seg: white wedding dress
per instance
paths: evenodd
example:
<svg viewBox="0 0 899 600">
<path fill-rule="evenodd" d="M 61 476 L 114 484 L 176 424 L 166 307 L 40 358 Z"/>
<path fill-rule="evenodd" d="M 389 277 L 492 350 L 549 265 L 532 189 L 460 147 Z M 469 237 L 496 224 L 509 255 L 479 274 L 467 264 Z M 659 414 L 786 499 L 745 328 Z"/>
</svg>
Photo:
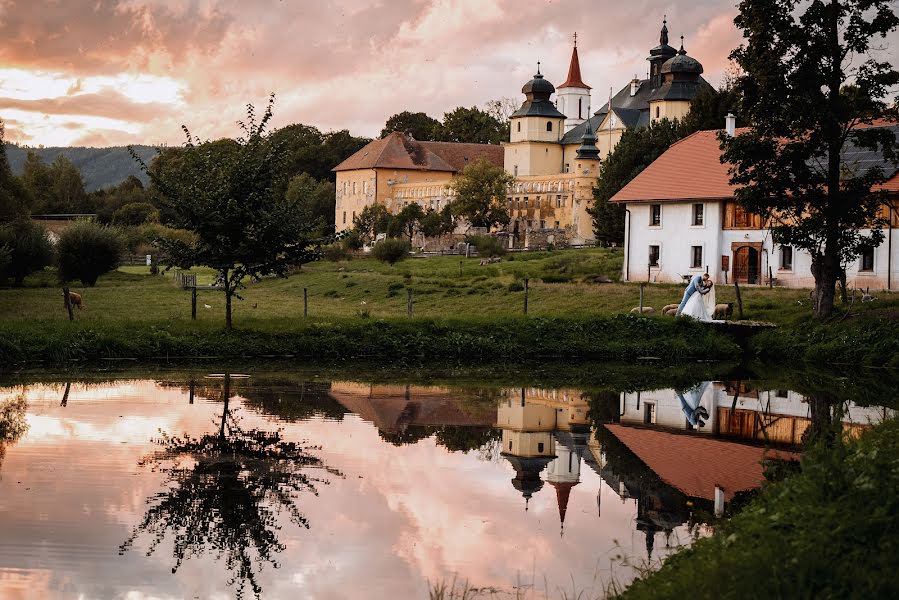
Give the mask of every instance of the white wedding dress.
<svg viewBox="0 0 899 600">
<path fill-rule="evenodd" d="M 700 321 L 711 322 L 714 313 L 715 301 L 715 286 L 713 285 L 707 294 L 702 294 L 696 292 L 691 295 L 681 314 Z"/>
</svg>

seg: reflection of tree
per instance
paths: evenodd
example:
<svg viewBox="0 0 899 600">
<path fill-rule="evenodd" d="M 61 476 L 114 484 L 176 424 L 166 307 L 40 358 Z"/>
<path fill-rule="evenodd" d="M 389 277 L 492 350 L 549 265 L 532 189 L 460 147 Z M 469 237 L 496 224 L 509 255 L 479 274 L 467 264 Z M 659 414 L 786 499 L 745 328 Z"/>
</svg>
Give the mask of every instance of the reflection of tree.
<svg viewBox="0 0 899 600">
<path fill-rule="evenodd" d="M 154 469 L 166 475 L 165 489 L 148 499 L 149 509 L 130 537 L 120 548 L 121 555 L 145 532 L 152 538 L 147 554 L 152 554 L 170 531 L 173 537 L 174 573 L 186 558 L 211 553 L 224 560 L 231 575 L 228 585 L 236 585 L 236 596 L 241 598 L 247 582 L 257 598 L 262 594 L 257 577 L 266 562 L 278 568 L 276 555 L 285 548 L 278 538 L 280 513 L 284 512 L 294 524 L 307 529 L 310 523 L 296 505 L 297 493 L 306 492 L 317 494 L 316 485 L 329 483 L 326 479 L 308 476 L 304 471 L 313 468 L 340 475 L 338 471 L 325 466 L 320 459 L 307 453 L 312 448 L 284 440 L 280 431 L 245 430 L 240 427 L 239 420 L 229 409 L 230 378 L 225 375 L 222 414 L 217 433 L 194 438 L 187 435 L 176 437 L 163 433 L 159 442 L 164 448 L 142 459 L 141 465 L 154 464 Z"/>
<path fill-rule="evenodd" d="M 411 425 L 397 431 L 379 431 L 379 436 L 384 440 L 396 446 L 414 444 L 421 440 L 434 437 L 437 444 L 452 452 L 467 452 L 480 449 L 501 438 L 501 430 L 483 426 L 437 426 Z"/>
<path fill-rule="evenodd" d="M 26 417 L 27 404 L 22 394 L 12 399 L 0 402 L 0 467 L 2 467 L 3 460 L 5 456 L 6 444 L 17 442 L 27 432 L 28 428 Z"/>
</svg>

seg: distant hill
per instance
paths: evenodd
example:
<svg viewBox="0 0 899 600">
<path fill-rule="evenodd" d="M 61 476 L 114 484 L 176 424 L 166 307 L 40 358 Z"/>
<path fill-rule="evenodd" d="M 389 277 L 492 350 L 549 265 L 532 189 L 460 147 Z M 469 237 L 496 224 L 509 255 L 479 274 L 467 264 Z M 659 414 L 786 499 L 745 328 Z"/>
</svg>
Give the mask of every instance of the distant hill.
<svg viewBox="0 0 899 600">
<path fill-rule="evenodd" d="M 146 184 L 148 180 L 146 174 L 141 171 L 138 164 L 130 155 L 127 148 L 122 146 L 101 148 L 85 147 L 23 147 L 7 143 L 6 150 L 9 162 L 14 173 L 21 176 L 27 152 L 30 150 L 36 153 L 45 163 L 50 164 L 60 154 L 66 157 L 81 171 L 87 192 L 116 185 L 126 179 L 129 175 L 133 175 Z M 148 163 L 158 153 L 154 147 L 140 145 L 133 147 L 138 155 Z"/>
</svg>

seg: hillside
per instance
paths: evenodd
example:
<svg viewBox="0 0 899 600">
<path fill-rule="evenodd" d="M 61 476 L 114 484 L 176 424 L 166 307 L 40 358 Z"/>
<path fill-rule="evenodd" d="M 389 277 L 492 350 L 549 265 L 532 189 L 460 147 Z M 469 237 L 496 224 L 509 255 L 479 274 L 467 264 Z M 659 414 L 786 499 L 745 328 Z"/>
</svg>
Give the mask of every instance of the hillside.
<svg viewBox="0 0 899 600">
<path fill-rule="evenodd" d="M 36 153 L 45 163 L 50 164 L 60 154 L 69 159 L 81 172 L 88 192 L 115 185 L 123 181 L 130 175 L 134 175 L 146 184 L 147 178 L 124 146 L 100 148 L 86 147 L 24 147 L 7 143 L 6 152 L 14 174 L 21 175 L 27 152 L 30 150 Z M 154 147 L 140 145 L 133 148 L 143 160 L 148 161 L 158 152 Z"/>
</svg>

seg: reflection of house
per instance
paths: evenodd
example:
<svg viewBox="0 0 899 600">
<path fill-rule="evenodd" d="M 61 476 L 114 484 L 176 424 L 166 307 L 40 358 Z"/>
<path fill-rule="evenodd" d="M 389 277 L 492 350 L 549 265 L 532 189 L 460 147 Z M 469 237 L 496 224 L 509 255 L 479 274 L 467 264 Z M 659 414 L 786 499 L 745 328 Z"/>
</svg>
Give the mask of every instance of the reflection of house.
<svg viewBox="0 0 899 600">
<path fill-rule="evenodd" d="M 691 390 L 681 394 L 671 389 L 656 390 L 621 394 L 620 405 L 621 425 L 644 425 L 678 431 L 698 431 L 704 435 L 719 436 L 772 445 L 796 446 L 801 442 L 803 434 L 811 423 L 810 406 L 802 395 L 786 390 L 758 390 L 744 384 L 715 382 L 708 382 L 695 399 L 691 397 Z M 882 409 L 862 407 L 850 403 L 844 416 L 844 431 L 857 431 L 881 420 L 884 414 Z M 683 403 L 696 402 L 708 412 L 703 428 L 691 425 Z"/>
<path fill-rule="evenodd" d="M 775 245 L 766 225 L 758 215 L 749 214 L 736 203 L 728 173 L 729 165 L 720 163 L 719 131 L 698 131 L 677 142 L 617 193 L 610 201 L 624 204 L 629 211 L 625 231 L 625 257 L 622 279 L 633 281 L 681 282 L 682 276 L 708 271 L 716 281 L 738 281 L 742 283 L 769 283 L 769 271 L 778 284 L 791 287 L 812 287 L 811 255 L 789 246 Z M 899 275 L 899 244 L 890 240 L 899 224 L 899 214 L 884 207 L 881 216 L 892 223 L 884 229 L 888 239 L 878 247 L 866 250 L 846 268 L 849 283 L 859 288 L 884 288 Z M 847 168 L 880 166 L 890 179 L 883 187 L 892 195 L 899 195 L 899 177 L 896 166 L 874 153 L 848 146 L 840 158 Z M 733 121 L 729 116 L 725 131 L 734 135 Z M 899 132 L 899 126 L 892 126 L 893 132 Z"/>
</svg>

